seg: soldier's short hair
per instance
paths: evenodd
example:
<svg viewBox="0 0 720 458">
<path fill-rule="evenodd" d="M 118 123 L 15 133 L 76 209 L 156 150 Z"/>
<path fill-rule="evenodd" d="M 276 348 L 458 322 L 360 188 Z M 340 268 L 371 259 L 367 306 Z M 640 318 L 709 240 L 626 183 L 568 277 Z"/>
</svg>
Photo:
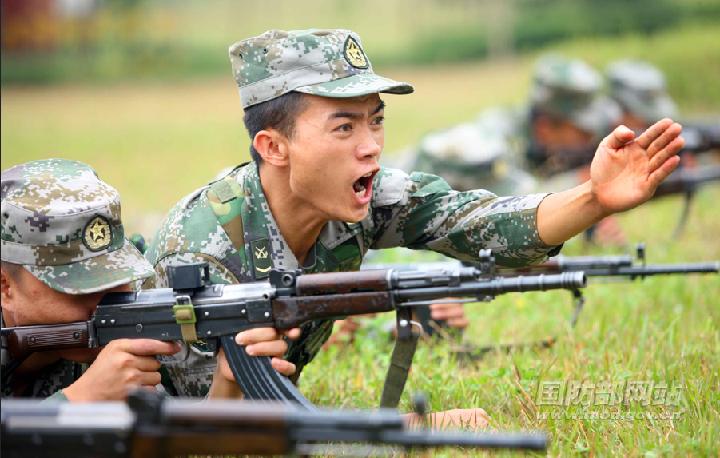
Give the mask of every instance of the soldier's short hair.
<svg viewBox="0 0 720 458">
<path fill-rule="evenodd" d="M 252 142 L 256 134 L 262 130 L 271 128 L 276 130 L 291 140 L 294 134 L 296 118 L 300 115 L 307 105 L 303 94 L 298 92 L 289 92 L 273 99 L 254 105 L 247 107 L 244 113 L 244 123 L 250 137 L 250 154 L 253 160 L 258 164 L 262 162 L 262 159 L 254 147 Z"/>
</svg>

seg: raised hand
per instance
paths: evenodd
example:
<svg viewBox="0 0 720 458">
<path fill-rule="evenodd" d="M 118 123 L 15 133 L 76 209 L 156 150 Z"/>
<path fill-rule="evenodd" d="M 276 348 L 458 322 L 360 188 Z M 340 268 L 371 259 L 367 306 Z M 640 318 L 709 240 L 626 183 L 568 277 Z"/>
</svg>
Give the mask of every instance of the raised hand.
<svg viewBox="0 0 720 458">
<path fill-rule="evenodd" d="M 667 118 L 656 123 L 635 139 L 635 132 L 624 126 L 619 126 L 600 143 L 591 165 L 591 183 L 593 196 L 607 214 L 630 209 L 650 199 L 658 186 L 678 165 L 680 160 L 677 154 L 684 145 L 684 140 L 680 136 L 682 129 L 681 125 Z"/>
</svg>

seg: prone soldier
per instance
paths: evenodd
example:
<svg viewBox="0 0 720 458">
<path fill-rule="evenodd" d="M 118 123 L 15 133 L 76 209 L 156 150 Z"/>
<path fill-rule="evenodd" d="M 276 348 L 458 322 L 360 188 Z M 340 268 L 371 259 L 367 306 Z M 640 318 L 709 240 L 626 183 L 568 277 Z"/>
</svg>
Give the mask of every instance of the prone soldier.
<svg viewBox="0 0 720 458">
<path fill-rule="evenodd" d="M 656 121 L 665 117 L 677 117 L 677 109 L 674 102 L 667 92 L 665 78 L 660 70 L 647 62 L 626 59 L 610 63 L 606 70 L 606 75 L 610 97 L 617 102 L 623 112 L 618 123 L 635 130 L 643 130 Z"/>
<path fill-rule="evenodd" d="M 421 140 L 415 151 L 410 151 L 414 159 L 405 159 L 403 163 L 411 163 L 411 169 L 438 174 L 456 189 L 467 190 L 482 187 L 498 193 L 523 194 L 537 186 L 523 169 L 544 177 L 588 164 L 593 156 L 597 143 L 619 123 L 620 111 L 616 103 L 601 94 L 602 76 L 582 60 L 564 58 L 557 55 L 549 55 L 538 60 L 533 74 L 528 104 L 524 107 L 510 108 L 491 108 L 481 113 L 476 120 L 429 134 Z"/>
<path fill-rule="evenodd" d="M 17 165 L 2 172 L 2 263 L 0 271 L 3 327 L 64 323 L 89 319 L 105 292 L 129 290 L 132 283 L 153 276 L 152 267 L 125 238 L 120 217 L 120 199 L 116 190 L 98 178 L 93 169 L 83 163 L 60 159 L 49 159 Z M 77 402 L 124 399 L 129 389 L 137 386 L 154 387 L 160 383 L 159 363 L 154 355 L 170 355 L 179 350 L 176 344 L 145 339 L 115 341 L 101 350 L 81 349 L 36 353 L 21 361 L 10 358 L 3 338 L 2 365 L 2 396 L 44 398 Z"/>
<path fill-rule="evenodd" d="M 681 126 L 666 118 L 638 136 L 624 126 L 616 129 L 601 141 L 596 152 L 589 181 L 563 192 L 502 198 L 486 190 L 456 191 L 438 176 L 379 167 L 379 159 L 384 143 L 384 104 L 380 93 L 405 94 L 412 92 L 412 85 L 376 75 L 356 33 L 346 30 L 271 31 L 231 45 L 230 57 L 245 114 L 244 121 L 252 142 L 252 162 L 233 169 L 228 175 L 189 194 L 171 210 L 146 254 L 156 268 L 156 286 L 167 285 L 167 267 L 176 263 L 209 262 L 212 281 L 228 283 L 245 282 L 267 278 L 272 268 L 310 272 L 356 270 L 368 249 L 402 246 L 436 251 L 462 260 L 477 261 L 480 249 L 490 249 L 500 265 L 521 266 L 536 263 L 558 252 L 563 242 L 611 213 L 628 210 L 649 199 L 657 186 L 678 164 L 677 151 L 682 147 Z M 273 367 L 296 378 L 304 366 L 310 362 L 332 332 L 332 320 L 320 320 L 289 332 L 290 340 L 274 329 L 257 329 L 238 333 L 236 340 L 251 355 L 273 356 Z M 207 392 L 215 370 L 230 380 L 233 375 L 202 346 L 192 345 L 184 362 L 173 366 L 171 377 L 179 394 L 201 395 Z"/>
</svg>

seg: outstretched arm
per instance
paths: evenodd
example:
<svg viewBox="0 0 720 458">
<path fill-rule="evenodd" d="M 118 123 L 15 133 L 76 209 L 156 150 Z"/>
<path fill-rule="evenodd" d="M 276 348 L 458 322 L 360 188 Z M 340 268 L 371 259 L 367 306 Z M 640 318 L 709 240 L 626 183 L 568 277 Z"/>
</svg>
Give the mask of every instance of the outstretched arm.
<svg viewBox="0 0 720 458">
<path fill-rule="evenodd" d="M 626 126 L 619 126 L 600 143 L 591 165 L 591 176 L 590 180 L 572 189 L 551 195 L 544 199 L 538 209 L 537 222 L 539 236 L 548 245 L 560 244 L 591 226 L 608 215 L 633 208 L 650 199 L 658 186 L 680 163 L 677 154 L 684 145 L 684 141 L 680 135 L 683 127 L 667 118 L 654 124 L 638 137 Z"/>
</svg>

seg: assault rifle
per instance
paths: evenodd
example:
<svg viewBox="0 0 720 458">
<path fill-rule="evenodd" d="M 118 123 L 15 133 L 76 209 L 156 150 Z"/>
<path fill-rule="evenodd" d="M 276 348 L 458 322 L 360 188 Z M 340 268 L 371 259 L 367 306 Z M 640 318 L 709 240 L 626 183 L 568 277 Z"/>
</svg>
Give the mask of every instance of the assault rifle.
<svg viewBox="0 0 720 458">
<path fill-rule="evenodd" d="M 525 268 L 503 269 L 498 269 L 497 274 L 501 276 L 513 276 L 523 273 L 554 273 L 561 272 L 565 273 L 583 271 L 587 277 L 623 277 L 633 280 L 657 275 L 719 273 L 720 261 L 695 263 L 667 264 L 650 265 L 646 263 L 646 246 L 641 243 L 636 246 L 636 263 L 630 255 L 592 256 L 567 257 L 561 255 L 550 259 L 546 262 Z"/>
<path fill-rule="evenodd" d="M 720 150 L 720 120 L 697 122 L 683 122 L 683 131 L 682 135 L 685 140 L 685 145 L 682 150 L 694 153 L 701 153 Z"/>
<path fill-rule="evenodd" d="M 583 256 L 556 256 L 543 263 L 525 268 L 500 268 L 492 273 L 498 276 L 515 276 L 519 274 L 551 274 L 583 272 L 591 283 L 593 278 L 608 278 L 634 280 L 650 276 L 663 275 L 714 274 L 720 273 L 720 261 L 693 263 L 669 264 L 646 264 L 646 246 L 641 243 L 636 246 L 636 261 L 629 255 Z M 478 359 L 488 352 L 494 350 L 509 350 L 520 347 L 530 347 L 549 348 L 556 342 L 556 337 L 550 337 L 540 341 L 527 343 L 496 346 L 478 347 L 467 346 L 456 352 L 458 356 L 470 359 Z M 432 263 L 418 263 L 409 265 L 387 264 L 364 265 L 363 269 L 383 268 L 388 269 L 453 269 L 462 264 L 458 260 Z M 570 327 L 574 328 L 586 302 L 580 289 L 568 288 L 573 295 L 574 308 L 570 321 Z M 417 317 L 427 335 L 433 335 L 433 330 L 443 326 L 443 323 L 431 323 L 428 309 L 422 310 L 418 309 Z M 471 302 L 467 299 L 451 299 L 447 302 Z"/>
<path fill-rule="evenodd" d="M 364 411 L 320 410 L 310 411 L 291 405 L 268 402 L 229 400 L 204 401 L 162 398 L 149 391 L 139 391 L 131 394 L 127 402 L 109 402 L 84 404 L 66 403 L 44 403 L 38 400 L 3 400 L 1 419 L 1 456 L 8 458 L 45 457 L 49 458 L 80 457 L 106 458 L 123 457 L 169 457 L 193 455 L 241 455 L 336 454 L 351 452 L 356 455 L 366 455 L 405 450 L 450 446 L 472 448 L 546 450 L 547 440 L 543 433 L 482 433 L 463 431 L 433 431 L 426 429 L 407 429 L 401 415 L 392 410 Z"/>
<path fill-rule="evenodd" d="M 289 380 L 273 369 L 269 357 L 250 357 L 234 340 L 235 333 L 249 328 L 266 327 L 289 329 L 313 320 L 338 318 L 369 313 L 395 311 L 399 337 L 409 339 L 412 335 L 412 309 L 444 297 L 472 297 L 474 301 L 485 301 L 502 293 L 562 289 L 577 289 L 585 286 L 585 277 L 582 272 L 530 276 L 520 275 L 498 278 L 491 275 L 494 270 L 494 262 L 488 250 L 484 250 L 480 266 L 422 271 L 376 270 L 370 271 L 305 274 L 289 271 L 271 271 L 268 282 L 227 285 L 209 283 L 208 264 L 202 264 L 168 267 L 171 288 L 150 289 L 126 293 L 106 293 L 90 320 L 65 324 L 28 326 L 2 329 L 3 342 L 14 361 L 19 361 L 30 352 L 103 346 L 116 339 L 129 338 L 146 338 L 167 341 L 182 340 L 189 343 L 202 339 L 217 348 L 218 340 L 224 350 L 235 378 L 247 399 L 279 400 L 298 403 L 312 410 L 312 405 Z"/>
<path fill-rule="evenodd" d="M 659 198 L 664 196 L 681 194 L 684 198 L 684 203 L 680 218 L 673 232 L 673 237 L 676 238 L 682 233 L 687 223 L 692 202 L 695 195 L 700 186 L 707 184 L 720 182 L 720 165 L 712 165 L 694 168 L 684 167 L 675 171 L 665 180 L 659 185 L 654 194 L 653 198 Z"/>
</svg>

